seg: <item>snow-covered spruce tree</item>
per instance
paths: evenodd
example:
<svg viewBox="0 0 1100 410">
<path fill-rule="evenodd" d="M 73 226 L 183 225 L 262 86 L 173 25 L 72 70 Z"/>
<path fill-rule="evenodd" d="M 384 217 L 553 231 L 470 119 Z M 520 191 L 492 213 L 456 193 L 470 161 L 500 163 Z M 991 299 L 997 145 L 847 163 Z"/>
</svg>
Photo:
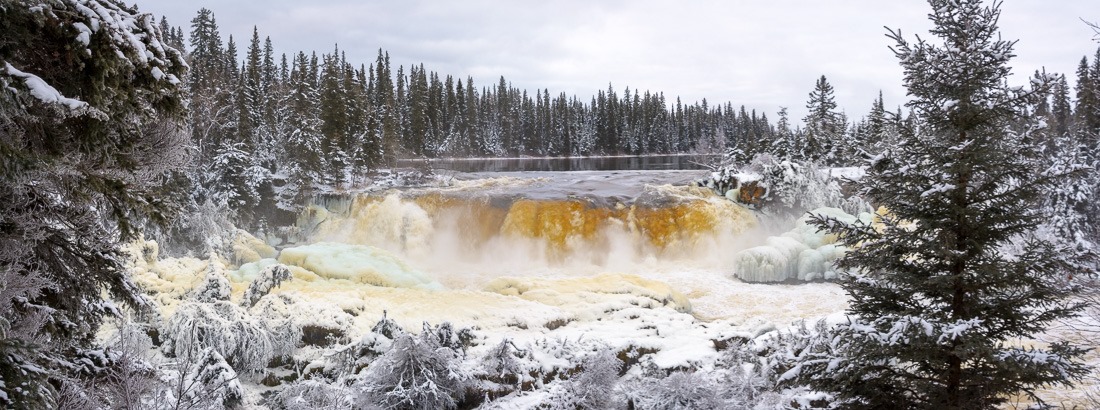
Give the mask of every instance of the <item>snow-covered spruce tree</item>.
<svg viewBox="0 0 1100 410">
<path fill-rule="evenodd" d="M 192 299 L 198 302 L 211 303 L 218 301 L 228 301 L 230 297 L 231 291 L 230 284 L 225 272 L 225 268 L 218 259 L 216 254 L 211 253 L 208 259 L 208 263 L 205 276 L 202 282 L 196 285 L 190 295 Z"/>
<path fill-rule="evenodd" d="M 0 25 L 4 31 L 0 45 L 0 269 L 5 277 L 44 284 L 41 288 L 23 293 L 14 303 L 0 302 L 6 323 L 0 331 L 0 357 L 15 352 L 17 360 L 0 359 L 0 374 L 5 375 L 4 387 L 0 387 L 0 408 L 16 403 L 25 408 L 54 407 L 51 384 L 42 382 L 47 378 L 57 380 L 74 375 L 77 361 L 89 350 L 103 318 L 120 310 L 103 295 L 137 308 L 148 304 L 128 277 L 118 243 L 137 237 L 137 228 L 149 220 L 163 221 L 171 204 L 154 194 L 166 173 L 186 162 L 189 141 L 181 126 L 184 108 L 179 77 L 186 67 L 178 51 L 165 46 L 154 18 L 113 0 L 0 0 Z M 14 374 L 39 375 L 7 379 Z"/>
<path fill-rule="evenodd" d="M 911 44 L 898 32 L 891 32 L 912 101 L 908 105 L 925 123 L 919 132 L 872 161 L 861 194 L 890 210 L 878 226 L 817 218 L 818 227 L 839 235 L 853 247 L 837 264 L 852 273 L 843 285 L 851 297 L 850 323 L 838 327 L 837 336 L 810 350 L 792 372 L 818 390 L 832 392 L 844 408 L 941 409 L 992 409 L 1020 393 L 1036 401 L 1035 388 L 1070 384 L 1081 377 L 1086 369 L 1077 361 L 1083 350 L 1061 343 L 1044 348 L 1022 347 L 1015 343 L 1043 331 L 1052 321 L 1073 315 L 1081 307 L 1066 301 L 1072 290 L 1064 284 L 1069 263 L 1058 247 L 1029 235 L 1041 223 L 1041 194 L 1061 177 L 1042 170 L 1033 122 L 1022 109 L 1039 93 L 1006 86 L 1014 42 L 998 38 L 999 2 L 985 7 L 980 0 L 930 0 L 934 35 L 944 40 L 939 46 L 920 40 Z M 1038 90 L 1048 86 L 1045 77 L 1032 82 Z"/>
<path fill-rule="evenodd" d="M 801 149 L 801 154 L 797 159 L 822 164 L 833 165 L 839 160 L 835 156 L 845 132 L 846 125 L 841 113 L 835 111 L 837 107 L 834 96 L 834 89 L 823 74 L 816 82 L 814 90 L 809 94 L 809 99 L 806 106 L 809 113 L 804 119 L 806 127 L 805 145 L 796 149 Z"/>
</svg>

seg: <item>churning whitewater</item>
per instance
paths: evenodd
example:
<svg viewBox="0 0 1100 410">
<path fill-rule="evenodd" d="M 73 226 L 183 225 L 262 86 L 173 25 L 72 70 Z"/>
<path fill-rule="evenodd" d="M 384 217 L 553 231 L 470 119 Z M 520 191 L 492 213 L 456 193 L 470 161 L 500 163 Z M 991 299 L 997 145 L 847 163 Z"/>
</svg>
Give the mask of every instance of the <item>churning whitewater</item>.
<svg viewBox="0 0 1100 410">
<path fill-rule="evenodd" d="M 449 323 L 459 328 L 475 329 L 480 339 L 470 350 L 475 355 L 506 341 L 536 352 L 549 341 L 574 344 L 570 349 L 623 351 L 643 349 L 639 360 L 661 369 L 709 366 L 721 357 L 722 347 L 731 340 L 749 340 L 802 321 L 840 315 L 846 307 L 846 296 L 838 286 L 819 280 L 833 277 L 830 261 L 844 251 L 806 225 L 805 218 L 793 221 L 770 216 L 692 182 L 704 176 L 696 171 L 621 171 L 613 172 L 537 172 L 451 175 L 428 187 L 334 193 L 316 198 L 302 213 L 287 242 L 274 246 L 238 230 L 230 255 L 205 258 L 157 258 L 155 242 L 134 245 L 133 273 L 139 285 L 155 294 L 163 316 L 173 318 L 192 314 L 182 296 L 221 275 L 227 278 L 231 300 L 247 299 L 243 294 L 276 266 L 285 266 L 291 275 L 250 310 L 257 316 L 289 320 L 312 343 L 292 353 L 295 361 L 324 373 L 344 343 L 372 344 L 380 321 L 415 330 L 426 324 Z M 549 370 L 569 365 L 543 350 L 532 359 Z M 264 380 L 294 377 L 268 369 Z M 824 208 L 818 212 L 854 219 L 838 209 Z"/>
</svg>

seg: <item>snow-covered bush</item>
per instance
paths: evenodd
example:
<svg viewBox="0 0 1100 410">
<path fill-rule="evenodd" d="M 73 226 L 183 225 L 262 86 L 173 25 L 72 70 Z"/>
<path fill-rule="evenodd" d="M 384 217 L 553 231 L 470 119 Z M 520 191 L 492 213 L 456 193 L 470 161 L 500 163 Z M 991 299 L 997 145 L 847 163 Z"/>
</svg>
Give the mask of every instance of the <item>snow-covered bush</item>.
<svg viewBox="0 0 1100 410">
<path fill-rule="evenodd" d="M 168 394 L 167 385 L 161 379 L 162 374 L 150 360 L 150 352 L 154 344 L 141 326 L 125 323 L 105 343 L 104 349 L 86 351 L 85 355 L 92 360 L 82 361 L 80 377 L 63 379 L 62 391 L 55 404 L 59 408 L 151 408 Z"/>
<path fill-rule="evenodd" d="M 354 408 L 353 397 L 349 390 L 338 383 L 329 383 L 323 380 L 315 380 L 311 379 L 296 382 L 285 386 L 276 393 L 272 398 L 268 400 L 268 404 L 271 408 L 281 410 L 341 410 Z"/>
<path fill-rule="evenodd" d="M 212 303 L 218 301 L 225 301 L 229 300 L 231 292 L 230 284 L 224 267 L 215 254 L 211 253 L 208 259 L 208 265 L 204 279 L 195 288 L 192 292 L 192 299 L 198 302 Z"/>
<path fill-rule="evenodd" d="M 182 395 L 176 398 L 183 404 L 182 408 L 237 408 L 241 403 L 244 396 L 242 387 L 238 378 L 237 374 L 218 351 L 212 348 L 207 348 L 198 355 L 199 359 L 195 363 L 184 375 L 181 391 Z"/>
<path fill-rule="evenodd" d="M 743 183 L 760 180 L 761 175 L 744 172 L 738 167 L 728 164 L 715 166 L 707 178 L 702 180 L 696 181 L 696 185 L 708 188 L 714 190 L 718 195 L 730 197 L 737 194 Z"/>
<path fill-rule="evenodd" d="M 372 332 L 393 340 L 399 336 L 404 334 L 405 332 L 396 322 L 388 318 L 388 313 L 383 310 L 383 317 L 372 327 L 371 332 Z"/>
<path fill-rule="evenodd" d="M 300 330 L 302 344 L 314 346 L 325 346 L 347 342 L 347 335 L 352 326 L 353 317 L 335 304 L 322 301 L 307 302 L 299 294 L 292 292 L 273 295 L 263 298 L 250 310 L 256 317 L 264 319 L 270 322 L 288 321 L 294 329 Z"/>
<path fill-rule="evenodd" d="M 806 380 L 813 377 L 821 377 L 839 364 L 837 351 L 840 340 L 836 335 L 835 327 L 823 319 L 809 325 L 803 322 L 789 329 L 770 333 L 756 339 L 749 349 L 735 356 L 734 362 L 738 360 L 747 363 L 754 362 L 756 376 L 766 381 L 766 385 L 776 387 L 775 392 L 762 396 L 762 399 L 785 404 L 796 402 L 805 408 L 818 408 L 827 404 L 831 399 L 830 395 L 811 391 L 805 388 Z"/>
<path fill-rule="evenodd" d="M 354 387 L 357 391 L 357 406 L 370 408 L 374 406 L 383 409 L 452 409 L 456 407 L 455 397 L 461 393 L 463 385 L 468 378 L 455 364 L 458 355 L 454 350 L 440 345 L 437 337 L 433 334 L 426 332 L 418 337 L 407 334 L 399 336 L 391 349 L 367 368 L 361 375 L 361 380 Z"/>
<path fill-rule="evenodd" d="M 469 328 L 463 328 L 456 331 L 451 323 L 444 322 L 434 328 L 427 323 L 423 323 L 423 333 L 434 335 L 440 346 L 448 348 L 465 356 L 466 350 L 473 342 L 475 336 Z"/>
<path fill-rule="evenodd" d="M 285 265 L 277 264 L 264 268 L 250 284 L 243 296 L 241 302 L 242 306 L 249 308 L 255 306 L 259 300 L 273 289 L 279 286 L 284 281 L 291 279 L 292 276 L 290 271 Z"/>
<path fill-rule="evenodd" d="M 164 253 L 171 255 L 186 255 L 198 250 L 199 254 L 213 251 L 220 252 L 226 249 L 225 244 L 236 229 L 230 219 L 231 213 L 227 201 L 210 198 L 205 189 L 195 181 L 185 181 L 186 186 L 196 186 L 195 191 L 185 201 L 175 218 L 170 221 L 168 226 L 162 229 L 154 229 L 146 236 L 156 238 Z"/>
<path fill-rule="evenodd" d="M 478 360 L 477 365 L 473 370 L 472 381 L 468 387 L 467 397 L 475 396 L 482 397 L 488 400 L 497 400 L 514 392 L 531 390 L 541 386 L 542 381 L 539 375 L 541 364 L 536 362 L 530 350 L 518 348 L 510 339 L 504 339 Z"/>
<path fill-rule="evenodd" d="M 511 340 L 504 339 L 481 358 L 479 366 L 474 376 L 486 383 L 491 390 L 501 391 L 518 389 L 525 383 L 535 381 L 531 374 L 537 370 L 533 363 L 529 362 L 530 353 L 526 350 L 517 348 Z"/>
<path fill-rule="evenodd" d="M 724 369 L 719 382 L 723 389 L 722 396 L 726 406 L 730 408 L 787 408 L 793 402 L 798 402 L 808 391 L 803 388 L 788 388 L 777 384 L 777 366 L 790 366 L 790 362 L 778 360 L 772 357 L 780 350 L 784 356 L 789 352 L 774 345 L 781 340 L 787 340 L 777 332 L 772 332 L 748 344 L 736 346 L 726 351 L 715 366 Z M 811 408 L 808 402 L 801 408 Z M 798 340 L 804 340 L 801 335 Z M 809 333 L 803 332 L 803 336 Z"/>
<path fill-rule="evenodd" d="M 646 378 L 630 384 L 627 389 L 627 394 L 637 408 L 660 410 L 691 409 L 713 409 L 728 408 L 718 393 L 729 386 L 721 386 L 709 375 L 698 372 L 681 372 L 677 371 L 661 379 Z"/>
<path fill-rule="evenodd" d="M 395 322 L 389 319 L 384 311 L 382 318 L 372 328 L 371 332 L 366 333 L 358 340 L 345 346 L 335 348 L 333 354 L 328 355 L 325 370 L 326 374 L 336 377 L 340 377 L 358 373 L 379 357 L 390 350 L 395 339 L 405 334 L 404 330 Z"/>
<path fill-rule="evenodd" d="M 614 391 L 619 379 L 619 374 L 624 363 L 618 359 L 614 350 L 610 349 L 603 349 L 584 359 L 580 366 L 580 373 L 567 380 L 554 384 L 551 388 L 547 400 L 540 404 L 537 408 L 549 410 L 582 409 L 605 409 L 610 407 L 614 401 Z"/>
<path fill-rule="evenodd" d="M 793 330 L 768 332 L 743 344 L 737 343 L 725 349 L 712 368 L 698 368 L 666 374 L 664 370 L 650 366 L 643 369 L 641 377 L 627 382 L 621 391 L 639 409 L 760 409 L 821 408 L 829 404 L 828 395 L 811 391 L 787 380 L 780 384 L 782 375 L 790 378 L 802 357 L 812 357 L 811 352 L 817 352 L 827 333 L 826 325 L 822 322 L 814 327 L 796 326 Z"/>
<path fill-rule="evenodd" d="M 210 303 L 183 302 L 162 328 L 161 334 L 164 339 L 164 349 L 166 353 L 178 356 L 194 355 L 209 348 L 216 350 L 237 370 L 243 372 L 253 372 L 265 369 L 272 359 L 288 356 L 297 345 L 301 330 L 285 320 L 263 320 L 252 316 L 239 306 L 223 300 Z"/>
<path fill-rule="evenodd" d="M 797 215 L 809 210 L 821 207 L 839 207 L 844 204 L 845 200 L 838 184 L 823 173 L 812 164 L 787 161 L 778 161 L 771 157 L 763 155 L 756 157 L 748 168 L 762 175 L 768 190 L 767 207 L 778 213 Z"/>
</svg>

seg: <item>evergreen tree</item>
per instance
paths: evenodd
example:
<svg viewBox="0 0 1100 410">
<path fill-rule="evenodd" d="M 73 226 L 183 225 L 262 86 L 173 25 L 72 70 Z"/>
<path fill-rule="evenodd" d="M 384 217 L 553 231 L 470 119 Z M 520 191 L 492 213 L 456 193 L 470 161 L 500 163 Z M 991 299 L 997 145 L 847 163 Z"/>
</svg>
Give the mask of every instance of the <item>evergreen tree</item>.
<svg viewBox="0 0 1100 410">
<path fill-rule="evenodd" d="M 185 114 L 182 76 L 187 65 L 179 51 L 166 47 L 154 17 L 112 0 L 14 1 L 4 0 L 0 2 L 0 27 L 4 28 L 0 60 L 0 313 L 0 408 L 57 408 L 55 387 L 63 387 L 70 380 L 102 371 L 111 359 L 93 352 L 96 335 L 105 318 L 122 313 L 107 297 L 139 311 L 150 305 L 128 276 L 120 244 L 133 239 L 146 222 L 164 223 L 175 206 L 154 192 L 167 176 L 188 160 L 189 141 L 182 128 Z"/>
<path fill-rule="evenodd" d="M 1085 128 L 1094 137 L 1092 146 L 1096 146 L 1097 135 L 1100 135 L 1100 46 L 1096 51 L 1090 68 L 1088 78 L 1090 82 L 1086 86 L 1090 88 L 1091 99 L 1091 106 L 1082 114 L 1086 121 Z"/>
<path fill-rule="evenodd" d="M 838 159 L 835 151 L 838 147 L 845 131 L 845 124 L 840 113 L 836 111 L 837 105 L 835 101 L 833 88 L 823 74 L 817 81 L 814 89 L 809 95 L 809 99 L 806 106 L 810 113 L 803 119 L 806 126 L 804 146 L 800 147 L 801 153 L 798 159 L 834 165 Z"/>
<path fill-rule="evenodd" d="M 430 127 L 430 92 L 428 78 L 422 63 L 419 67 L 413 66 L 410 70 L 409 93 L 408 101 L 409 117 L 408 135 L 405 141 L 407 150 L 414 156 L 424 156 L 426 152 L 426 143 Z"/>
<path fill-rule="evenodd" d="M 463 122 L 461 139 L 467 156 L 483 156 L 483 151 L 481 141 L 479 137 L 480 129 L 478 122 L 479 115 L 478 104 L 478 98 L 472 77 L 468 76 L 465 89 L 464 106 L 465 111 L 461 118 Z"/>
<path fill-rule="evenodd" d="M 983 8 L 980 0 L 930 0 L 934 35 L 943 39 L 943 45 L 905 41 L 899 32 L 891 32 L 912 100 L 909 105 L 924 125 L 871 165 L 861 193 L 890 212 L 881 217 L 881 225 L 847 224 L 828 218 L 816 218 L 817 225 L 854 246 L 837 264 L 852 273 L 842 284 L 851 297 L 849 323 L 836 328 L 837 336 L 803 352 L 802 375 L 816 389 L 836 392 L 836 398 L 847 408 L 938 409 L 994 409 L 1014 394 L 1024 394 L 1036 401 L 1035 389 L 1052 385 L 1070 385 L 1086 372 L 1078 360 L 1084 351 L 1059 342 L 1045 349 L 1014 347 L 1009 341 L 1033 337 L 1054 321 L 1072 316 L 1079 307 L 1066 301 L 1072 290 L 1063 284 L 1069 263 L 1061 248 L 1030 235 L 1042 221 L 1040 193 L 1058 177 L 1044 173 L 1034 135 L 1036 122 L 1023 114 L 1039 93 L 1006 86 L 1014 42 L 1000 40 L 997 30 L 998 4 Z M 1046 78 L 1033 82 L 1041 92 Z"/>
<path fill-rule="evenodd" d="M 226 81 L 231 84 L 235 84 L 241 75 L 241 71 L 238 65 L 238 55 L 236 43 L 232 35 L 230 35 L 227 41 L 225 52 L 222 56 L 222 66 L 221 70 L 224 74 Z"/>
<path fill-rule="evenodd" d="M 189 82 L 191 91 L 195 92 L 214 85 L 213 78 L 220 75 L 223 67 L 223 52 L 220 34 L 212 11 L 203 7 L 192 21 L 192 28 L 190 34 L 190 41 L 191 49 L 189 55 L 191 62 L 191 69 L 189 73 Z"/>
<path fill-rule="evenodd" d="M 896 130 L 892 122 L 889 117 L 891 115 L 885 109 L 881 90 L 879 95 L 873 104 L 870 112 L 867 118 L 867 126 L 865 132 L 865 139 L 855 141 L 859 149 L 867 150 L 864 154 L 872 156 L 880 154 L 890 147 L 894 146 L 896 139 Z"/>
<path fill-rule="evenodd" d="M 192 22 L 190 37 L 191 51 L 188 55 L 188 62 L 191 68 L 187 75 L 190 94 L 190 124 L 198 146 L 199 162 L 208 163 L 216 149 L 228 135 L 228 130 L 236 120 L 235 108 L 227 104 L 232 100 L 229 74 L 226 63 L 226 52 L 223 48 L 216 21 L 212 12 L 205 8 L 200 10 Z"/>
<path fill-rule="evenodd" d="M 348 105 L 348 92 L 344 78 L 345 72 L 339 57 L 338 47 L 332 55 L 324 55 L 319 81 L 320 127 L 327 164 L 326 174 L 328 183 L 337 184 L 342 184 L 346 182 L 346 176 L 351 164 L 351 157 L 347 149 L 350 145 L 348 132 L 350 123 Z"/>
<path fill-rule="evenodd" d="M 258 28 L 254 26 L 252 37 L 248 47 L 242 73 L 242 80 L 238 90 L 239 118 L 237 130 L 239 135 L 236 142 L 243 144 L 248 154 L 257 153 L 261 146 L 261 133 L 265 100 L 263 85 L 262 52 Z"/>
<path fill-rule="evenodd" d="M 1081 140 L 1082 145 L 1089 145 L 1088 136 L 1092 133 L 1091 124 L 1096 121 L 1095 118 L 1100 102 L 1096 93 L 1096 79 L 1092 77 L 1087 57 L 1082 57 L 1077 70 L 1076 97 L 1076 105 L 1074 111 L 1074 119 L 1075 131 Z"/>
<path fill-rule="evenodd" d="M 799 145 L 795 140 L 795 133 L 790 129 L 790 125 L 787 107 L 780 107 L 778 114 L 779 118 L 777 125 L 777 140 L 773 147 L 772 153 L 777 157 L 784 160 L 789 160 L 793 159 L 795 151 Z"/>
<path fill-rule="evenodd" d="M 375 77 L 376 83 L 374 88 L 373 103 L 379 126 L 376 139 L 381 142 L 382 162 L 391 165 L 395 163 L 400 143 L 399 126 L 399 118 L 397 114 L 397 102 L 393 79 L 388 52 L 379 49 L 375 67 Z"/>
<path fill-rule="evenodd" d="M 395 111 L 399 144 L 399 151 L 396 156 L 400 157 L 407 156 L 410 151 L 409 146 L 411 122 L 409 94 L 408 95 L 409 81 L 405 74 L 403 65 L 398 67 L 396 75 L 395 106 Z"/>
<path fill-rule="evenodd" d="M 288 100 L 289 120 L 286 153 L 286 160 L 290 168 L 289 175 L 290 190 L 284 190 L 282 203 L 302 206 L 311 194 L 314 183 L 322 181 L 324 176 L 324 155 L 321 130 L 321 123 L 316 78 L 311 77 L 310 61 L 302 51 L 295 58 L 289 81 L 290 93 Z"/>
<path fill-rule="evenodd" d="M 1051 95 L 1052 99 L 1051 104 L 1051 119 L 1050 124 L 1056 136 L 1068 136 L 1070 131 L 1072 122 L 1072 112 L 1071 103 L 1069 97 L 1069 88 L 1064 75 L 1059 75 L 1052 87 Z"/>
<path fill-rule="evenodd" d="M 369 118 L 371 111 L 366 85 L 367 77 L 365 68 L 355 69 L 342 55 L 341 60 L 344 73 L 344 87 L 347 91 L 347 98 L 346 109 L 348 113 L 348 145 L 345 149 L 351 157 L 353 175 L 361 175 L 367 170 L 376 165 L 380 154 L 378 150 L 379 144 L 374 140 L 369 128 Z"/>
</svg>

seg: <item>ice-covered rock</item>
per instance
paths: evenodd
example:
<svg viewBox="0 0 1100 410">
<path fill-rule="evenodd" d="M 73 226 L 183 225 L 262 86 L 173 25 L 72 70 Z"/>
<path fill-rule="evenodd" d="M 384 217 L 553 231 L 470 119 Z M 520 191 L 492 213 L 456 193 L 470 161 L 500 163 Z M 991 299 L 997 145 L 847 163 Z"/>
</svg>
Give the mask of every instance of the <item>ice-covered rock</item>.
<svg viewBox="0 0 1100 410">
<path fill-rule="evenodd" d="M 734 258 L 734 276 L 743 281 L 750 282 L 781 282 L 790 280 L 807 281 L 836 279 L 837 274 L 832 262 L 844 254 L 846 247 L 842 245 L 837 245 L 835 236 L 818 231 L 816 227 L 809 224 L 811 214 L 832 217 L 847 223 L 854 223 L 857 218 L 837 208 L 819 208 L 800 218 L 793 229 L 779 236 L 769 237 L 764 245 L 746 249 L 737 253 Z M 870 223 L 871 214 L 861 214 L 857 219 Z"/>
<path fill-rule="evenodd" d="M 243 230 L 238 229 L 230 245 L 232 252 L 232 262 L 238 265 L 248 263 L 256 262 L 262 259 L 274 258 L 278 253 L 278 251 L 263 241 Z"/>
<path fill-rule="evenodd" d="M 761 174 L 750 172 L 744 172 L 732 167 L 722 167 L 710 173 L 708 178 L 694 182 L 697 186 L 706 187 L 713 190 L 719 195 L 734 201 L 758 207 L 762 206 L 768 195 L 768 187 Z"/>
</svg>

